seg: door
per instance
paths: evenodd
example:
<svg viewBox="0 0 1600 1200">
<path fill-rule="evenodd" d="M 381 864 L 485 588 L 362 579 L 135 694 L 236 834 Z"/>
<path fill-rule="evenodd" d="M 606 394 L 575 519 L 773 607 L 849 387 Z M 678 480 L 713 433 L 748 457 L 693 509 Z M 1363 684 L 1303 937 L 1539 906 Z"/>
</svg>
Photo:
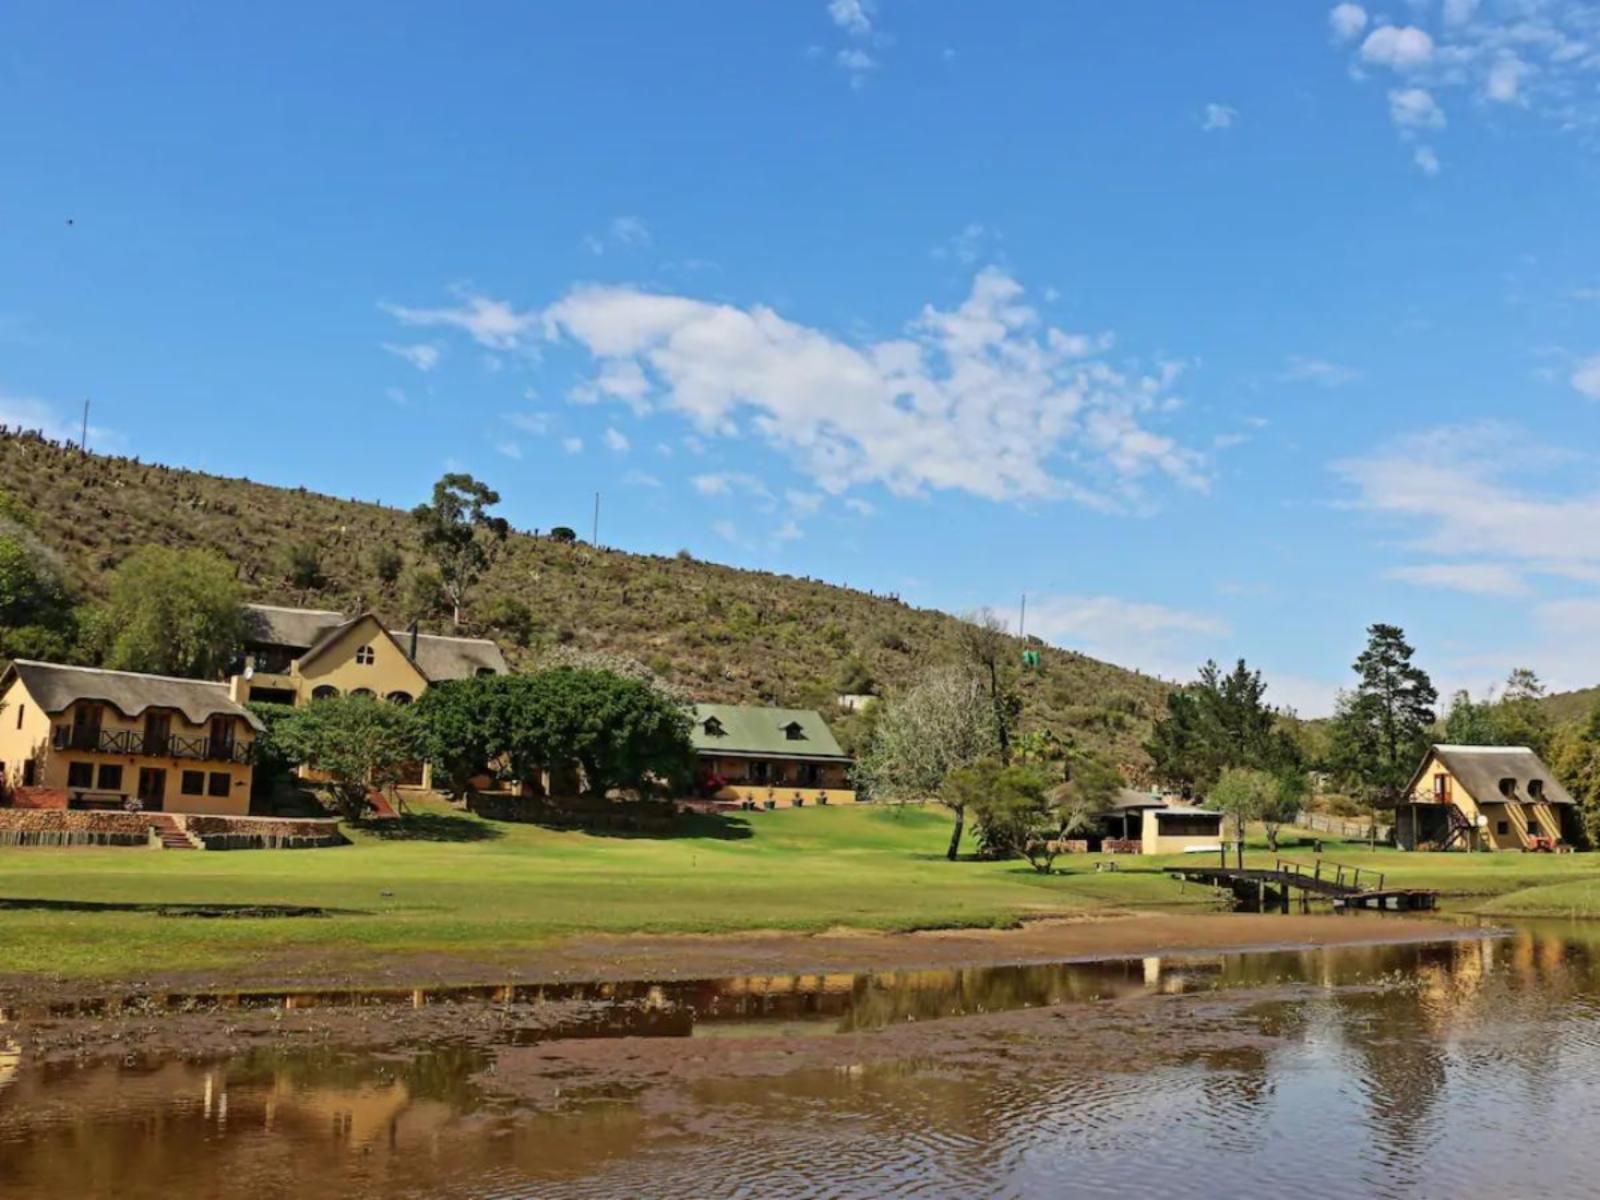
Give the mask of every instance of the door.
<svg viewBox="0 0 1600 1200">
<path fill-rule="evenodd" d="M 219 716 L 211 719 L 209 728 L 208 757 L 214 760 L 226 761 L 232 758 L 232 718 Z"/>
<path fill-rule="evenodd" d="M 137 794 L 144 811 L 159 811 L 163 810 L 167 771 L 162 768 L 140 768 Z"/>
<path fill-rule="evenodd" d="M 163 757 L 168 754 L 171 732 L 171 714 L 160 712 L 151 712 L 146 715 L 143 753 L 148 756 Z"/>
<path fill-rule="evenodd" d="M 101 706 L 88 703 L 80 703 L 74 708 L 73 721 L 72 748 L 82 750 L 98 750 L 102 717 Z"/>
</svg>

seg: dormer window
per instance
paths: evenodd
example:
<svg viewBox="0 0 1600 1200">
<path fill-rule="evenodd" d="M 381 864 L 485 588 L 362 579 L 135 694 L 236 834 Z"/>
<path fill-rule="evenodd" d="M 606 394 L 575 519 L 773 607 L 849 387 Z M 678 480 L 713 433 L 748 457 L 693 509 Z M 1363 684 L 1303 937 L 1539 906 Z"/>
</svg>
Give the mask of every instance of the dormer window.
<svg viewBox="0 0 1600 1200">
<path fill-rule="evenodd" d="M 1529 781 L 1527 789 L 1530 797 L 1536 802 L 1544 800 L 1544 781 L 1539 779 L 1534 779 Z"/>
<path fill-rule="evenodd" d="M 359 665 L 372 665 L 375 661 L 375 652 L 373 646 L 369 645 L 363 645 L 356 651 L 355 658 L 355 662 Z"/>
<path fill-rule="evenodd" d="M 725 736 L 726 731 L 720 720 L 716 716 L 712 716 L 705 719 L 702 726 L 706 735 L 714 737 Z"/>
<path fill-rule="evenodd" d="M 797 721 L 793 721 L 781 727 L 788 740 L 805 740 L 805 732 L 803 726 Z"/>
<path fill-rule="evenodd" d="M 1499 789 L 1502 795 L 1508 797 L 1514 797 L 1516 790 L 1516 782 L 1514 778 L 1502 778 L 1499 782 Z"/>
</svg>

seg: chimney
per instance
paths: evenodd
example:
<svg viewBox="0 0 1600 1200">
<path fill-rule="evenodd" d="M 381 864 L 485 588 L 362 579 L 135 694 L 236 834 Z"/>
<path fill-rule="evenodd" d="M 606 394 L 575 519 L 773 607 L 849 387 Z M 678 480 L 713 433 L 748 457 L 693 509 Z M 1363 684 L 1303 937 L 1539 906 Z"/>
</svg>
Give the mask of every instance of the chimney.
<svg viewBox="0 0 1600 1200">
<path fill-rule="evenodd" d="M 228 690 L 230 699 L 236 703 L 242 704 L 247 702 L 249 693 L 249 677 L 245 674 L 235 674 L 228 680 Z"/>
<path fill-rule="evenodd" d="M 409 627 L 409 648 L 408 655 L 413 662 L 416 661 L 418 645 L 418 632 L 419 622 L 415 618 Z"/>
</svg>

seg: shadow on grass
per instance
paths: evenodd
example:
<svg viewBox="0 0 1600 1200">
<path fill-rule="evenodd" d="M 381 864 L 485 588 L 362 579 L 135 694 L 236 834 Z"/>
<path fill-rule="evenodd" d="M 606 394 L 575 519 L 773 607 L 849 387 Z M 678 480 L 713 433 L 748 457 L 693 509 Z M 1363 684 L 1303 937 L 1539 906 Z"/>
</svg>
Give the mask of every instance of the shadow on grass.
<svg viewBox="0 0 1600 1200">
<path fill-rule="evenodd" d="M 365 832 L 383 841 L 409 841 L 467 843 L 495 840 L 504 836 L 503 831 L 486 821 L 470 817 L 447 814 L 426 812 L 406 814 L 393 819 L 364 822 L 359 827 Z"/>
<path fill-rule="evenodd" d="M 685 813 L 670 821 L 633 822 L 626 814 L 599 820 L 580 819 L 575 815 L 551 813 L 521 822 L 552 830 L 582 832 L 594 837 L 618 839 L 662 841 L 686 839 L 733 841 L 747 840 L 754 836 L 754 831 L 748 819 L 742 816 L 718 813 Z"/>
</svg>

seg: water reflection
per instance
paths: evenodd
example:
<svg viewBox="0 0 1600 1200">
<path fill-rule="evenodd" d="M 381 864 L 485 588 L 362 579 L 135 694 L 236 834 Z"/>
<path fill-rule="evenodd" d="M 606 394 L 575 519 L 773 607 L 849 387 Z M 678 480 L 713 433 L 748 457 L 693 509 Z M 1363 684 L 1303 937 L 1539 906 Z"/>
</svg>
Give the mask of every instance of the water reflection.
<svg viewBox="0 0 1600 1200">
<path fill-rule="evenodd" d="M 28 1200 L 99 1195 L 185 1197 L 291 1193 L 301 1196 L 882 1195 L 1273 1195 L 1312 1180 L 1325 1197 L 1590 1195 L 1588 1146 L 1564 1133 L 1600 1119 L 1600 963 L 1596 930 L 1546 924 L 1494 940 L 1078 965 L 730 980 L 679 985 L 612 985 L 607 1003 L 566 1023 L 512 1022 L 493 1036 L 374 1056 L 340 1048 L 250 1053 L 216 1064 L 134 1059 L 92 1066 L 29 1066 L 0 1030 L 0 1195 Z"/>
</svg>

